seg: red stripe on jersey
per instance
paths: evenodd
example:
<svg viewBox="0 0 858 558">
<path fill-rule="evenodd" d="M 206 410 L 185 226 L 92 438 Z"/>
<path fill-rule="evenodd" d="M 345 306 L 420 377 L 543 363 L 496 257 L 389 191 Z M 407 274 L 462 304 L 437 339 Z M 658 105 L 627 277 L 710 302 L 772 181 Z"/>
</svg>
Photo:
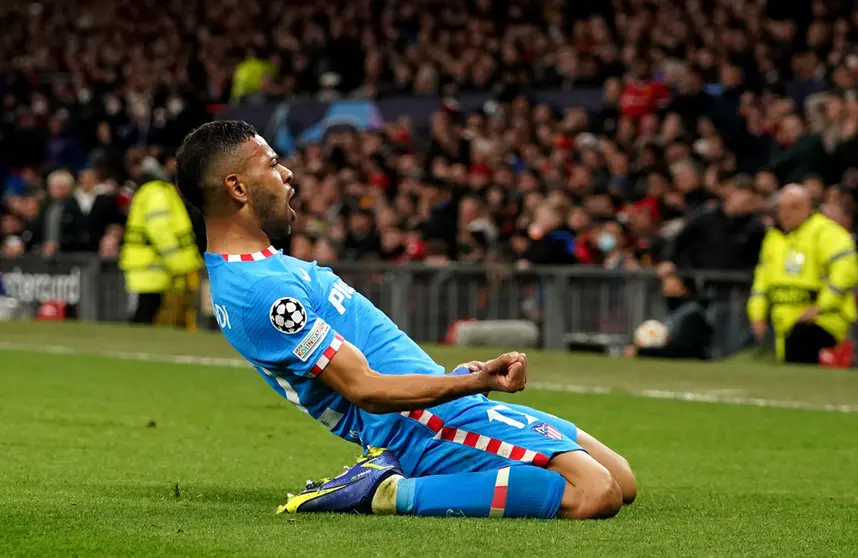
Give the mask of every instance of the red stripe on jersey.
<svg viewBox="0 0 858 558">
<path fill-rule="evenodd" d="M 415 420 L 419 420 L 424 413 L 424 410 L 414 410 L 409 413 L 409 418 L 411 418 Z"/>
<path fill-rule="evenodd" d="M 340 334 L 336 334 L 330 345 L 326 348 L 313 367 L 310 372 L 311 375 L 315 377 L 322 373 L 336 354 L 343 343 L 343 338 Z"/>
<path fill-rule="evenodd" d="M 463 443 L 465 445 L 471 447 L 475 447 L 479 439 L 480 435 L 476 434 L 477 433 L 468 432 Z"/>
<path fill-rule="evenodd" d="M 224 253 L 220 254 L 223 259 L 229 262 L 235 262 L 239 261 L 243 262 L 252 261 L 256 261 L 276 255 L 277 251 L 273 246 L 270 246 L 257 252 L 246 254 L 228 254 Z"/>
<path fill-rule="evenodd" d="M 337 353 L 337 349 L 334 349 L 333 346 L 328 346 L 323 353 L 323 356 L 327 358 L 329 360 Z"/>
</svg>

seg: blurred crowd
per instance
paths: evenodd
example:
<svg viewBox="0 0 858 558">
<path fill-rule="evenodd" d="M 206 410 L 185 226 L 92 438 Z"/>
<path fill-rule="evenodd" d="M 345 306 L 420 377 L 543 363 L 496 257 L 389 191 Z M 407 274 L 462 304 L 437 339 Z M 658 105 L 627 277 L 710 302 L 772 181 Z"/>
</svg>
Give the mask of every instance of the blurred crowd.
<svg viewBox="0 0 858 558">
<path fill-rule="evenodd" d="M 372 98 L 388 95 L 435 95 L 444 99 L 426 131 L 404 118 L 373 131 L 334 130 L 319 143 L 303 146 L 286 163 L 297 176 L 299 221 L 290 244 L 294 256 L 323 261 L 372 258 L 400 262 L 507 262 L 519 265 L 583 263 L 621 270 L 650 266 L 732 270 L 753 268 L 776 194 L 783 185 L 797 181 L 809 187 L 821 209 L 851 230 L 858 182 L 858 13 L 848 1 L 676 0 L 475 0 L 466 2 L 369 0 L 293 3 L 256 1 L 254 0 L 20 2 L 0 8 L 5 34 L 0 39 L 2 164 L 5 170 L 0 238 L 4 254 L 92 251 L 114 256 L 122 237 L 123 214 L 137 184 L 153 177 L 171 178 L 174 150 L 184 134 L 228 104 L 274 100 Z M 604 102 L 599 110 L 562 109 L 530 101 L 534 88 L 602 88 Z M 466 91 L 489 91 L 494 99 L 472 114 L 460 111 L 454 96 Z"/>
</svg>

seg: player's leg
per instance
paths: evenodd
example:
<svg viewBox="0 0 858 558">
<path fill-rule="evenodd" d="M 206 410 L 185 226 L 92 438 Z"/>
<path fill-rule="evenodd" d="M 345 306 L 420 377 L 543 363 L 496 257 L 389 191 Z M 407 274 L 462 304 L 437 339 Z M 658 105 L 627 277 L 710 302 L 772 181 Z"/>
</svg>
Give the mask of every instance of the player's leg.
<svg viewBox="0 0 858 558">
<path fill-rule="evenodd" d="M 422 454 L 417 465 L 412 471 L 416 477 L 450 473 L 494 470 L 509 464 L 525 464 L 559 473 L 567 483 L 563 494 L 560 516 L 568 518 L 599 518 L 614 515 L 622 505 L 622 493 L 608 470 L 587 453 L 571 436 L 577 437 L 577 430 L 570 422 L 562 426 L 569 436 L 552 425 L 560 419 L 520 406 L 513 407 L 484 399 L 480 402 L 471 402 L 467 408 L 459 408 L 449 421 L 441 421 L 434 415 L 431 422 L 437 434 Z M 422 411 L 419 418 L 424 420 L 426 411 Z"/>
<path fill-rule="evenodd" d="M 607 469 L 621 490 L 623 503 L 627 505 L 632 503 L 636 499 L 638 487 L 635 476 L 627 460 L 595 438 L 579 428 L 577 428 L 577 443 L 583 447 L 597 462 Z"/>
<path fill-rule="evenodd" d="M 291 497 L 284 508 L 289 511 L 356 511 L 365 513 L 422 515 L 426 516 L 451 515 L 474 517 L 604 518 L 616 514 L 622 505 L 622 492 L 609 471 L 586 452 L 584 447 L 552 425 L 556 424 L 577 439 L 577 430 L 571 423 L 561 424 L 561 419 L 523 407 L 516 409 L 481 398 L 458 403 L 455 408 L 444 409 L 447 421 L 429 411 L 367 417 L 368 421 L 397 421 L 394 436 L 384 442 L 394 450 L 369 456 L 336 479 L 315 485 L 296 497 Z M 406 478 L 396 457 L 401 457 L 405 471 L 414 478 Z M 383 431 L 382 424 L 367 432 Z"/>
<path fill-rule="evenodd" d="M 291 495 L 279 512 L 338 512 L 428 516 L 557 518 L 565 492 L 570 486 L 560 474 L 538 467 L 522 465 L 508 465 L 496 470 L 430 476 L 418 478 L 405 478 L 396 458 L 391 451 L 371 450 L 368 455 L 338 477 L 318 483 L 310 483 L 305 491 L 297 495 Z M 571 513 L 565 513 L 562 517 L 572 517 Z"/>
<path fill-rule="evenodd" d="M 595 438 L 579 428 L 574 424 L 566 420 L 542 411 L 521 405 L 507 404 L 508 407 L 525 415 L 532 415 L 553 426 L 564 435 L 576 442 L 600 464 L 608 470 L 621 489 L 623 502 L 628 505 L 634 501 L 637 495 L 637 482 L 633 472 L 627 460 Z"/>
<path fill-rule="evenodd" d="M 620 488 L 609 472 L 585 452 L 574 451 L 556 455 L 545 469 L 530 465 L 511 465 L 492 471 L 450 474 L 411 478 L 392 477 L 381 484 L 373 500 L 373 512 L 377 514 L 432 516 L 559 518 L 568 519 L 598 519 L 614 517 L 623 505 Z"/>
<path fill-rule="evenodd" d="M 488 471 L 436 475 L 414 478 L 392 477 L 381 483 L 373 499 L 372 513 L 427 516 L 562 518 L 567 519 L 594 519 L 609 518 L 617 514 L 623 505 L 622 492 L 608 470 L 584 451 L 571 451 L 555 455 L 545 469 L 531 465 L 515 464 Z"/>
<path fill-rule="evenodd" d="M 392 477 L 386 480 L 379 486 L 372 503 L 373 513 L 440 517 L 451 516 L 470 517 L 557 518 L 566 492 L 570 487 L 563 477 L 556 472 L 528 465 L 508 465 L 497 470 L 429 476 L 416 478 Z M 561 517 L 572 517 L 566 513 Z"/>
<path fill-rule="evenodd" d="M 547 469 L 559 473 L 567 482 L 557 517 L 568 519 L 603 519 L 615 516 L 623 506 L 623 496 L 619 486 L 608 470 L 587 453 L 582 451 L 575 451 L 555 455 L 548 464 Z"/>
</svg>

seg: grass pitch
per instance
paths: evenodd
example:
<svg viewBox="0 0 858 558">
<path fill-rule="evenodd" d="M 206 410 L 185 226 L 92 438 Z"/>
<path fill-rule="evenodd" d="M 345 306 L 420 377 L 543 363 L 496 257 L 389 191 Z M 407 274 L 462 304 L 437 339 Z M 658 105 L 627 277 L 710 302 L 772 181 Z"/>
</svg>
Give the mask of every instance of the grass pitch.
<svg viewBox="0 0 858 558">
<path fill-rule="evenodd" d="M 254 372 L 224 360 L 237 357 L 218 335 L 73 324 L 44 325 L 13 323 L 0 326 L 0 556 L 288 556 L 293 557 L 652 556 L 857 556 L 858 544 L 858 413 L 829 410 L 858 411 L 858 372 L 781 367 L 744 360 L 718 364 L 631 361 L 548 353 L 530 354 L 532 381 L 549 389 L 530 389 L 510 399 L 569 418 L 628 457 L 642 486 L 638 502 L 610 521 L 576 522 L 521 520 L 480 520 L 308 515 L 294 517 L 274 516 L 276 506 L 307 479 L 336 473 L 359 449 L 335 438 L 274 394 Z M 830 408 L 826 411 L 662 400 L 641 396 L 690 391 L 715 399 Z M 429 348 L 434 357 L 447 367 L 497 351 Z M 607 394 L 585 394 L 556 391 L 566 385 L 610 388 Z M 181 364 L 175 354 L 210 358 L 208 364 Z"/>
</svg>

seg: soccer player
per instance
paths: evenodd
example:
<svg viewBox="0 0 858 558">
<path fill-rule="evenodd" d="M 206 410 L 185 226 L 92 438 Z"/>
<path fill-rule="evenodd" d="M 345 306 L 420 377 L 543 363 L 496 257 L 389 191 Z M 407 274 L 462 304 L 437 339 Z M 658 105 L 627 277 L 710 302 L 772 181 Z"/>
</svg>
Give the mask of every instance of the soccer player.
<svg viewBox="0 0 858 558">
<path fill-rule="evenodd" d="M 291 258 L 270 247 L 270 239 L 288 234 L 296 215 L 290 206 L 292 173 L 280 163 L 277 155 L 251 125 L 238 121 L 217 121 L 201 126 L 186 137 L 177 157 L 178 185 L 184 196 L 201 210 L 206 220 L 208 251 L 205 256 L 215 316 L 224 335 L 275 391 L 336 435 L 367 449 L 356 465 L 334 479 L 309 484 L 304 492 L 290 497 L 282 508 L 290 512 L 326 511 L 431 516 L 566 518 L 607 518 L 636 497 L 637 483 L 626 460 L 566 420 L 525 406 L 494 403 L 482 394 L 490 391 L 517 392 L 526 386 L 527 356 L 513 351 L 486 362 L 470 362 L 448 374 L 376 307 L 325 267 Z"/>
</svg>

